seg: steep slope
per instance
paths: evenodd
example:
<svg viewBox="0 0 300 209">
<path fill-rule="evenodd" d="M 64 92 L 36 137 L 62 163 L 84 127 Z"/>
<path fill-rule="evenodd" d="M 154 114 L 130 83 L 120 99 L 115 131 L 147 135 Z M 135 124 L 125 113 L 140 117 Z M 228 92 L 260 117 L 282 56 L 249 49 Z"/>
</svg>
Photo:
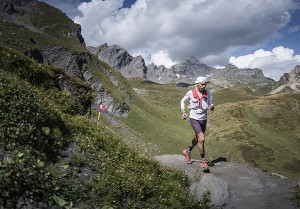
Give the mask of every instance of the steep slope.
<svg viewBox="0 0 300 209">
<path fill-rule="evenodd" d="M 25 56 L 9 49 L 0 47 L 0 188 L 0 208 L 114 208 L 202 208 L 207 207 L 207 202 L 201 202 L 188 196 L 187 189 L 189 183 L 184 174 L 162 167 L 150 157 L 126 146 L 120 137 L 115 137 L 103 120 L 99 127 L 86 115 L 93 100 L 94 94 L 92 88 L 79 79 L 68 75 L 60 68 L 39 64 Z"/>
<path fill-rule="evenodd" d="M 3 45 L 17 50 L 32 58 L 38 62 L 62 68 L 68 75 L 77 77 L 92 87 L 96 93 L 96 98 L 92 105 L 92 109 L 97 110 L 101 101 L 106 107 L 109 113 L 120 116 L 127 116 L 130 108 L 132 93 L 134 93 L 120 73 L 103 62 L 99 61 L 96 56 L 89 53 L 86 48 L 80 33 L 80 25 L 76 24 L 63 13 L 61 11 L 46 4 L 35 0 L 30 0 L 10 1 L 6 0 L 1 2 L 0 13 L 0 24 L 1 36 L 0 41 Z"/>
</svg>

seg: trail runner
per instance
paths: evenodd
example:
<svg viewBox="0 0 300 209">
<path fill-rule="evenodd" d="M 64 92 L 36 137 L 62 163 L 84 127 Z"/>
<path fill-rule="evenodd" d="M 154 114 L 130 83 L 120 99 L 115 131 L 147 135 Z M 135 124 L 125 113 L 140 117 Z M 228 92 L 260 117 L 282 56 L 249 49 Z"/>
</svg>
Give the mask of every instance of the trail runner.
<svg viewBox="0 0 300 209">
<path fill-rule="evenodd" d="M 186 148 L 183 152 L 184 155 L 188 164 L 192 164 L 191 157 L 191 152 L 194 147 L 198 144 L 198 148 L 200 153 L 200 157 L 201 167 L 204 171 L 208 169 L 208 162 L 205 158 L 205 148 L 204 146 L 205 138 L 204 134 L 206 129 L 207 121 L 207 110 L 214 110 L 214 106 L 212 102 L 212 95 L 210 91 L 205 89 L 206 88 L 207 80 L 205 77 L 198 77 L 195 82 L 196 86 L 194 90 L 189 90 L 181 100 L 181 116 L 183 120 L 187 120 L 187 114 L 185 110 L 185 101 L 189 99 L 189 110 L 190 108 L 189 117 L 190 123 L 195 133 L 195 137 L 192 141 L 191 145 Z"/>
</svg>

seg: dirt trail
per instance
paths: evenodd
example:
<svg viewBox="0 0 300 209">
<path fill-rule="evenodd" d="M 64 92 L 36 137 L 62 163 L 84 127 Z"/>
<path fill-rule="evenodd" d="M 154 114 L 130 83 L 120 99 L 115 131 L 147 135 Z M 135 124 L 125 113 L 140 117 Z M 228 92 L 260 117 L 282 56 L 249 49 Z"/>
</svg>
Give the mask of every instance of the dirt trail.
<svg viewBox="0 0 300 209">
<path fill-rule="evenodd" d="M 210 191 L 213 208 L 236 209 L 285 209 L 293 209 L 297 208 L 289 199 L 291 189 L 298 184 L 296 181 L 292 181 L 275 176 L 272 176 L 260 170 L 245 164 L 238 163 L 224 162 L 222 158 L 215 160 L 214 166 L 210 166 L 210 173 L 204 173 L 200 168 L 199 162 L 195 161 L 190 165 L 186 164 L 184 155 L 163 155 L 154 157 L 161 163 L 168 166 L 185 172 L 187 176 L 191 179 L 190 193 L 200 199 L 205 191 Z"/>
</svg>

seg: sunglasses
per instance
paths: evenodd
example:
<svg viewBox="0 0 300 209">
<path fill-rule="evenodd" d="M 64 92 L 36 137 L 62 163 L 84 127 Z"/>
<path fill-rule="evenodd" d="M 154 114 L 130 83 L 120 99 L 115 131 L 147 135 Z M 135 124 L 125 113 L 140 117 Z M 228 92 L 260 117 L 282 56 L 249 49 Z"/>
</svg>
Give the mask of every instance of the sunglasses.
<svg viewBox="0 0 300 209">
<path fill-rule="evenodd" d="M 206 86 L 206 82 L 205 84 L 199 83 L 197 84 L 199 85 Z"/>
</svg>

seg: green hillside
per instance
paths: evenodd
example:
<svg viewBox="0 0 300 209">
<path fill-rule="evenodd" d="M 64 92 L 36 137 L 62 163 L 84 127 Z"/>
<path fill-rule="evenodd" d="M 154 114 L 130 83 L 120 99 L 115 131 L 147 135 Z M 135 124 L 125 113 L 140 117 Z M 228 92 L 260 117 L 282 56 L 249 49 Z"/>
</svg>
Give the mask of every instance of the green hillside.
<svg viewBox="0 0 300 209">
<path fill-rule="evenodd" d="M 62 208 L 101 208 L 107 206 L 111 208 L 203 208 L 206 203 L 199 202 L 189 196 L 187 190 L 189 183 L 184 174 L 162 167 L 150 157 L 127 146 L 103 126 L 97 126 L 90 117 L 86 107 L 93 99 L 93 93 L 90 88 L 77 79 L 67 76 L 61 69 L 38 64 L 23 55 L 1 47 L 0 52 L 0 173 L 0 208 L 22 208 L 26 207 L 41 208 L 48 208 L 56 205 Z M 70 87 L 60 91 L 58 83 L 60 78 Z M 74 96 L 74 92 L 82 93 Z"/>
<path fill-rule="evenodd" d="M 213 99 L 216 109 L 214 112 L 209 112 L 209 118 L 208 129 L 206 134 L 207 138 L 206 148 L 208 157 L 211 160 L 224 157 L 231 161 L 249 163 L 268 172 L 274 172 L 292 178 L 297 179 L 300 174 L 300 170 L 299 166 L 300 162 L 300 133 L 298 128 L 300 125 L 300 94 L 281 94 L 269 96 L 260 96 L 258 92 L 254 92 L 247 87 L 235 87 L 231 88 L 218 90 L 213 90 Z M 161 111 L 162 120 L 157 119 L 149 114 L 143 114 L 132 113 L 127 121 L 129 123 L 140 131 L 141 138 L 154 143 L 156 147 L 159 147 L 159 153 L 180 154 L 185 147 L 189 145 L 193 136 L 193 132 L 188 122 L 180 119 L 180 100 L 189 89 L 176 87 L 175 85 L 163 85 L 151 83 L 137 79 L 131 79 L 130 83 L 145 100 L 154 106 L 157 110 Z M 191 157 L 198 159 L 199 155 L 196 148 Z M 130 122 L 130 118 L 135 116 L 134 122 Z"/>
<path fill-rule="evenodd" d="M 71 49 L 75 52 L 83 52 L 87 49 L 75 39 L 75 33 L 80 27 L 80 25 L 76 24 L 71 20 L 63 13 L 61 11 L 42 2 L 37 2 L 36 6 L 32 10 L 29 16 L 23 15 L 22 22 L 18 21 L 17 20 L 18 24 L 5 20 L 0 17 L 0 29 L 1 33 L 0 40 L 1 43 L 5 44 L 5 46 L 13 48 L 25 53 L 30 50 L 40 49 L 47 46 L 52 45 L 57 45 Z M 24 24 L 21 27 L 20 24 Z"/>
</svg>

